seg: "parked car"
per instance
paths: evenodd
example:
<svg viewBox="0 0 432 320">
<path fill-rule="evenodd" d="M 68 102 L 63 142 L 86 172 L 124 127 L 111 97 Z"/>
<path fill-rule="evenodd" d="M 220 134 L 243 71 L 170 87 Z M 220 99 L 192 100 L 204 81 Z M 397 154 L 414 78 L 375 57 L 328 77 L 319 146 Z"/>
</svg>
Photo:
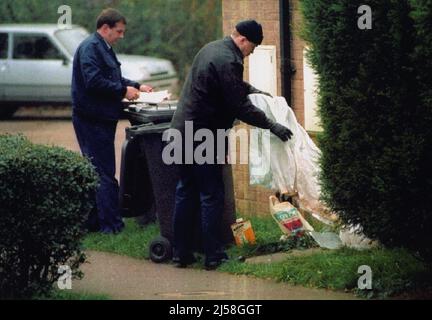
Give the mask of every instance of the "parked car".
<svg viewBox="0 0 432 320">
<path fill-rule="evenodd" d="M 71 100 L 71 92 L 70 94 L 73 57 L 78 45 L 90 34 L 84 28 L 74 25 L 67 29 L 61 28 L 56 24 L 14 24 L 0 25 L 0 117 L 7 117 L 12 115 L 20 105 L 70 104 Z M 167 89 L 171 92 L 176 92 L 178 81 L 177 75 L 172 63 L 168 60 L 146 56 L 117 54 L 119 60 L 122 64 L 121 69 L 124 77 L 135 81 L 153 86 L 156 90 Z"/>
</svg>

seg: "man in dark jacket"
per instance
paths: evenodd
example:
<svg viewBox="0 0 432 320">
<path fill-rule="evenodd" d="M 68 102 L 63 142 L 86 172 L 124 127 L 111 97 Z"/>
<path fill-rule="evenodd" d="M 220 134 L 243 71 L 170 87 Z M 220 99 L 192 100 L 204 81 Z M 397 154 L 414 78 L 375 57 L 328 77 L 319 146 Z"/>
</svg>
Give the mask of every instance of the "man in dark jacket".
<svg viewBox="0 0 432 320">
<path fill-rule="evenodd" d="M 122 109 L 122 99 L 126 98 L 130 100 L 138 99 L 140 91 L 148 92 L 153 90 L 148 86 L 123 78 L 121 74 L 120 64 L 112 48 L 115 43 L 124 36 L 126 20 L 119 12 L 113 9 L 104 9 L 97 19 L 97 31 L 81 43 L 74 56 L 72 83 L 73 124 L 78 142 L 82 153 L 90 159 L 99 176 L 99 187 L 96 194 L 96 208 L 90 215 L 88 222 L 88 228 L 93 231 L 99 231 L 105 233 L 118 233 L 123 229 L 124 225 L 120 214 L 118 202 L 118 183 L 115 177 L 115 152 L 114 145 L 116 128 Z"/>
<path fill-rule="evenodd" d="M 194 59 L 192 67 L 184 85 L 178 105 L 172 121 L 171 127 L 180 131 L 185 139 L 185 127 L 192 122 L 194 132 L 200 129 L 208 129 L 215 133 L 219 129 L 227 129 L 232 127 L 235 119 L 239 119 L 251 125 L 270 130 L 281 139 L 285 141 L 291 138 L 292 132 L 287 128 L 271 120 L 258 108 L 253 105 L 246 95 L 253 93 L 264 93 L 243 81 L 243 59 L 252 53 L 263 40 L 262 26 L 252 19 L 238 23 L 232 35 L 223 39 L 209 43 L 200 50 Z M 180 179 L 177 186 L 175 209 L 173 222 L 174 232 L 175 261 L 178 267 L 184 267 L 196 261 L 192 251 L 191 237 L 193 233 L 190 229 L 194 208 L 199 200 L 201 211 L 201 224 L 206 270 L 214 269 L 228 257 L 221 246 L 220 231 L 224 202 L 224 187 L 222 175 L 222 165 L 217 163 L 189 164 L 180 164 Z"/>
</svg>

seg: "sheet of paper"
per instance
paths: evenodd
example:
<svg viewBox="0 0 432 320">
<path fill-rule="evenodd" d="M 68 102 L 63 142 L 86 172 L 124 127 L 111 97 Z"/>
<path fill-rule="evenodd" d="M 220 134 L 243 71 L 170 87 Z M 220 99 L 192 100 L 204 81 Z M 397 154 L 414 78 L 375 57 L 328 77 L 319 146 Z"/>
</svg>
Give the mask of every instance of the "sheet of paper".
<svg viewBox="0 0 432 320">
<path fill-rule="evenodd" d="M 147 103 L 155 104 L 163 102 L 165 100 L 169 99 L 171 95 L 168 91 L 169 90 L 164 90 L 162 91 L 152 92 L 148 93 L 144 92 L 140 92 L 140 97 L 136 100 L 132 101 L 134 102 Z"/>
</svg>

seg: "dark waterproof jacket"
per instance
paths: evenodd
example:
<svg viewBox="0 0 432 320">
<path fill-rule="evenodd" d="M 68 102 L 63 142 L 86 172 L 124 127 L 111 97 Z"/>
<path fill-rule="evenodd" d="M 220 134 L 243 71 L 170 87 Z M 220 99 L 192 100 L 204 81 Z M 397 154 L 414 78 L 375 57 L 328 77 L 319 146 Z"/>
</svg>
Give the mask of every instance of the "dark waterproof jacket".
<svg viewBox="0 0 432 320">
<path fill-rule="evenodd" d="M 243 55 L 230 36 L 223 39 L 212 42 L 203 47 L 196 56 L 183 88 L 177 108 L 170 126 L 184 133 L 185 121 L 193 121 L 194 129 L 206 128 L 211 130 L 231 128 L 235 119 L 239 119 L 251 125 L 266 129 L 270 127 L 273 121 L 267 118 L 264 112 L 253 105 L 247 97 L 248 94 L 260 91 L 243 81 Z"/>
<path fill-rule="evenodd" d="M 102 36 L 95 32 L 80 44 L 75 54 L 73 64 L 72 87 L 72 101 L 74 113 L 91 119 L 100 120 L 118 120 L 122 111 L 122 104 L 121 102 L 125 95 L 127 86 L 132 86 L 139 89 L 139 83 L 123 78 L 121 74 L 120 65 L 121 65 L 112 49 L 109 49 Z"/>
</svg>

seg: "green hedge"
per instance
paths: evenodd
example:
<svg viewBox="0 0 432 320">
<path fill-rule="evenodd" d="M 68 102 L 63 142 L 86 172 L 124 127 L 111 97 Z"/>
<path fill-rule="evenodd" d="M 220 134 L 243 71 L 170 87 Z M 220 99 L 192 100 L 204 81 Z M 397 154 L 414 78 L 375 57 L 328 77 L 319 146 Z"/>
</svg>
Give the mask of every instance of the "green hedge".
<svg viewBox="0 0 432 320">
<path fill-rule="evenodd" d="M 59 148 L 32 144 L 22 136 L 1 135 L 0 140 L 0 298 L 29 298 L 36 294 L 45 294 L 50 291 L 54 282 L 59 278 L 58 265 L 69 265 L 74 276 L 81 276 L 78 267 L 85 259 L 80 243 L 84 232 L 83 225 L 94 202 L 93 197 L 97 184 L 97 176 L 94 169 L 88 161 L 76 153 Z"/>
<path fill-rule="evenodd" d="M 338 213 L 344 222 L 363 225 L 366 236 L 378 239 L 384 244 L 393 247 L 403 246 L 420 253 L 430 261 L 432 257 L 432 200 L 432 175 L 431 171 L 432 155 L 432 101 L 431 96 L 432 26 L 432 0 L 343 0 L 336 2 L 329 0 L 301 0 L 301 9 L 305 18 L 303 34 L 310 47 L 309 58 L 319 77 L 319 111 L 324 132 L 320 140 L 322 151 L 322 180 L 323 197 L 327 204 Z M 372 10 L 372 30 L 360 30 L 356 24 L 360 15 L 356 10 L 362 5 L 369 5 Z"/>
</svg>

